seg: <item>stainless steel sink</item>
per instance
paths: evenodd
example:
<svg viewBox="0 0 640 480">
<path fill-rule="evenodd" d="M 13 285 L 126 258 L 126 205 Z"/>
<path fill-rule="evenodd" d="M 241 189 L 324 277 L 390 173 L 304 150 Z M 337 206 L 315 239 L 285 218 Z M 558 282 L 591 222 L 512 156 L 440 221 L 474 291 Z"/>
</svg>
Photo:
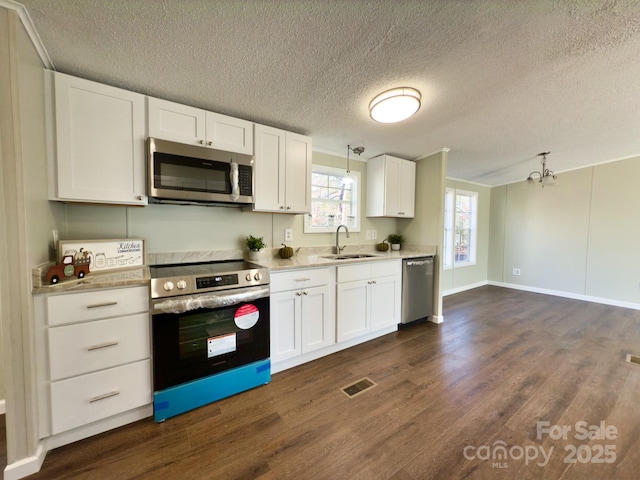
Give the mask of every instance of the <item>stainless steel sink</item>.
<svg viewBox="0 0 640 480">
<path fill-rule="evenodd" d="M 355 254 L 339 254 L 323 256 L 321 257 L 324 258 L 334 260 L 340 260 L 357 259 L 377 257 L 380 255 L 370 254 L 357 254 L 353 253 Z"/>
</svg>

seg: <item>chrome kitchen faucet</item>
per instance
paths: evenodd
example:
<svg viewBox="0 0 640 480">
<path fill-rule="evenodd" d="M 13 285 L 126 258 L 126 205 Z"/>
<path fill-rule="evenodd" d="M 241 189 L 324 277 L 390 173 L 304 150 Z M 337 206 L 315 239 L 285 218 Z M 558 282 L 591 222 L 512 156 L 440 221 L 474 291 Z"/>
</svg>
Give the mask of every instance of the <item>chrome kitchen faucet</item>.
<svg viewBox="0 0 640 480">
<path fill-rule="evenodd" d="M 346 237 L 349 238 L 349 231 L 347 226 L 343 224 L 342 224 L 337 227 L 336 232 L 336 243 L 335 247 L 336 251 L 336 254 L 340 254 L 342 250 L 346 247 L 346 245 L 342 247 L 339 246 L 339 232 L 341 228 L 345 228 L 344 229 L 346 233 Z"/>
</svg>

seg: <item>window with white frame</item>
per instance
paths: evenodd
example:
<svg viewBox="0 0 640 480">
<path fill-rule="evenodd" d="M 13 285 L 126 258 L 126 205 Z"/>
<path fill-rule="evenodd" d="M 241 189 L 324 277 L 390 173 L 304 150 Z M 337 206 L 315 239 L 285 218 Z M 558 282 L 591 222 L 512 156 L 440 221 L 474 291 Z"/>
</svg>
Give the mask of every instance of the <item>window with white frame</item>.
<svg viewBox="0 0 640 480">
<path fill-rule="evenodd" d="M 476 263 L 477 225 L 477 213 L 478 193 L 474 192 L 447 188 L 445 194 L 445 210 L 444 215 L 445 219 L 443 261 L 443 267 L 448 268 L 455 266 L 472 265 Z"/>
<path fill-rule="evenodd" d="M 305 215 L 304 228 L 304 233 L 317 233 L 334 232 L 337 227 L 342 224 L 346 225 L 350 231 L 360 232 L 360 204 L 359 200 L 360 178 L 360 172 L 352 171 L 348 176 L 345 170 L 321 165 L 313 165 L 312 169 L 311 196 L 311 214 Z"/>
</svg>

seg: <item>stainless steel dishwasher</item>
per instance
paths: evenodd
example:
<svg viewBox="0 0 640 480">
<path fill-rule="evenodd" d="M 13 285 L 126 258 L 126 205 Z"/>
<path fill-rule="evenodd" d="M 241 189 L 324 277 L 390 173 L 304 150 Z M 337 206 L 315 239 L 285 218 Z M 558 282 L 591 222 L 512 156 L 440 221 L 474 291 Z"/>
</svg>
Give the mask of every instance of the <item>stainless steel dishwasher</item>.
<svg viewBox="0 0 640 480">
<path fill-rule="evenodd" d="M 401 323 L 406 324 L 433 315 L 433 279 L 434 257 L 420 257 L 418 258 L 403 259 L 402 280 L 402 308 Z"/>
</svg>

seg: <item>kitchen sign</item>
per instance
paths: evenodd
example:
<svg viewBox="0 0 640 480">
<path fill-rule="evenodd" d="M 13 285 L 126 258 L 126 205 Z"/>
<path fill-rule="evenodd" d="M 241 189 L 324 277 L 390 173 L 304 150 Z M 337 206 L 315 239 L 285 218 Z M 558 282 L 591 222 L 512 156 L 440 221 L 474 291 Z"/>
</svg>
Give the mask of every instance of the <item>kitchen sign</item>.
<svg viewBox="0 0 640 480">
<path fill-rule="evenodd" d="M 60 258 L 66 255 L 81 255 L 90 259 L 90 264 L 89 268 L 90 272 L 97 272 L 125 268 L 142 266 L 145 264 L 144 245 L 144 239 L 109 239 L 105 240 L 68 240 L 60 241 L 58 245 L 58 253 Z"/>
</svg>

